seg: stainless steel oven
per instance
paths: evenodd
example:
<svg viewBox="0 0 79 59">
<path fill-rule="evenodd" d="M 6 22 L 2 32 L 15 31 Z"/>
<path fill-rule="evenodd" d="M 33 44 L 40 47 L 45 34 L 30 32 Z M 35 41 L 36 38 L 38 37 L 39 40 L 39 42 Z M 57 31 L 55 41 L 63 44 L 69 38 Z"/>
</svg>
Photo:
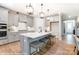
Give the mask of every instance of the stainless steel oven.
<svg viewBox="0 0 79 59">
<path fill-rule="evenodd" d="M 7 36 L 7 24 L 1 23 L 0 24 L 0 39 L 8 37 Z"/>
</svg>

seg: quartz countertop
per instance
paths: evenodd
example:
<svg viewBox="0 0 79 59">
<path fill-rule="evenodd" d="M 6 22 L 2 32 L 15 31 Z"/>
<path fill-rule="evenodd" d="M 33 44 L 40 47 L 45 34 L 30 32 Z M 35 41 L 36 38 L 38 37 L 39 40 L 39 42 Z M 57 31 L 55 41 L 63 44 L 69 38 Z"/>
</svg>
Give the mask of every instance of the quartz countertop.
<svg viewBox="0 0 79 59">
<path fill-rule="evenodd" d="M 37 32 L 32 32 L 28 33 L 23 33 L 19 35 L 31 38 L 35 38 L 40 37 L 46 35 L 51 34 L 51 32 L 39 32 L 41 33 Z"/>
</svg>

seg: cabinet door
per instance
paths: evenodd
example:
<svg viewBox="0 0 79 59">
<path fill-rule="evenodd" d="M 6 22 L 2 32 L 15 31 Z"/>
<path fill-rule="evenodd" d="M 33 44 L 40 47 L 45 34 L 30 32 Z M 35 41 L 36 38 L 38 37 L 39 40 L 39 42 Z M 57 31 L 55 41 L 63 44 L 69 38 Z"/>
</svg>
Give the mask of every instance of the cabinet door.
<svg viewBox="0 0 79 59">
<path fill-rule="evenodd" d="M 31 16 L 27 16 L 23 14 L 20 14 L 19 17 L 19 22 L 26 22 L 27 24 L 27 26 L 31 26 L 32 28 L 33 24 L 33 17 Z"/>
<path fill-rule="evenodd" d="M 12 33 L 10 31 L 8 34 L 8 42 L 13 42 L 14 41 L 14 37 Z"/>
<path fill-rule="evenodd" d="M 0 40 L 0 45 L 2 45 L 8 43 L 8 39 L 4 39 Z"/>
<path fill-rule="evenodd" d="M 12 42 L 17 41 L 19 40 L 18 33 L 17 32 L 13 33 L 10 32 L 8 35 L 8 42 Z"/>
<path fill-rule="evenodd" d="M 10 13 L 9 14 L 9 18 L 8 21 L 9 19 L 8 23 L 10 27 L 11 26 L 13 25 L 18 26 L 18 14 Z"/>
<path fill-rule="evenodd" d="M 50 21 L 52 22 L 56 22 L 59 21 L 59 16 L 52 16 L 54 17 L 50 17 Z"/>
<path fill-rule="evenodd" d="M 14 25 L 17 26 L 18 26 L 18 14 L 14 15 Z"/>
<path fill-rule="evenodd" d="M 27 16 L 27 26 L 31 26 L 32 27 L 34 22 L 33 21 L 33 17 L 29 16 Z"/>
<path fill-rule="evenodd" d="M 13 33 L 14 41 L 18 41 L 19 39 L 19 37 L 18 32 L 14 32 L 16 33 Z"/>
<path fill-rule="evenodd" d="M 0 22 L 7 23 L 8 21 L 8 10 L 4 8 L 0 7 Z"/>
<path fill-rule="evenodd" d="M 51 29 L 52 35 L 59 35 L 59 29 L 58 31 L 59 27 L 59 23 L 51 23 Z"/>
<path fill-rule="evenodd" d="M 19 14 L 19 21 L 22 22 L 27 22 L 27 20 L 26 15 L 22 14 Z"/>
</svg>

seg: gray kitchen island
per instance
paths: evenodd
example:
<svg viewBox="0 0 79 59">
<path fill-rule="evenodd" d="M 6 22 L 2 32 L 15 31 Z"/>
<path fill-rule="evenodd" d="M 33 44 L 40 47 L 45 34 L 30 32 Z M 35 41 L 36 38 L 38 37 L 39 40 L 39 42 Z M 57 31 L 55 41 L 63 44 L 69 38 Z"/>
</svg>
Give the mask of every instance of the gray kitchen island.
<svg viewBox="0 0 79 59">
<path fill-rule="evenodd" d="M 37 32 L 33 32 L 29 33 L 24 33 L 20 34 L 20 40 L 21 50 L 21 54 L 28 55 L 32 54 L 31 53 L 31 50 L 30 43 L 34 41 L 39 40 L 45 37 L 46 37 L 52 33 L 50 32 L 39 32 L 41 33 Z"/>
</svg>

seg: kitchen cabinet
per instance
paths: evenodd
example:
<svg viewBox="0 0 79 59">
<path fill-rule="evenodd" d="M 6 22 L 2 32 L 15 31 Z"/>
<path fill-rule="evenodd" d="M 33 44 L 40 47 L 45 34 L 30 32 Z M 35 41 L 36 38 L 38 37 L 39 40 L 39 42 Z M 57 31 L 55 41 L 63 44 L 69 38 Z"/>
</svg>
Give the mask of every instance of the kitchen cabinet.
<svg viewBox="0 0 79 59">
<path fill-rule="evenodd" d="M 12 42 L 20 40 L 19 39 L 19 37 L 18 32 L 9 32 L 8 35 L 8 42 Z"/>
<path fill-rule="evenodd" d="M 52 32 L 52 35 L 59 35 L 59 29 L 58 31 L 59 27 L 59 23 L 54 22 L 56 23 L 52 22 L 50 24 L 50 28 Z"/>
<path fill-rule="evenodd" d="M 54 16 L 50 17 L 50 22 L 58 22 L 59 20 L 59 16 Z"/>
<path fill-rule="evenodd" d="M 46 37 L 52 33 L 50 32 L 45 32 L 37 33 L 39 32 L 34 32 L 32 33 L 21 33 L 20 36 L 20 40 L 21 52 L 23 54 L 30 55 L 31 54 L 31 48 L 30 43 L 36 41 L 37 41 L 45 37 Z M 33 50 L 35 49 L 32 50 L 34 52 Z"/>
<path fill-rule="evenodd" d="M 34 23 L 33 20 L 34 22 L 34 17 L 30 16 L 27 16 L 27 26 L 33 27 Z"/>
<path fill-rule="evenodd" d="M 25 14 L 19 14 L 19 22 L 27 22 L 27 19 Z"/>
<path fill-rule="evenodd" d="M 24 22 L 28 24 L 26 25 L 32 27 L 33 25 L 33 18 L 34 17 L 23 14 L 19 14 L 19 22 Z"/>
<path fill-rule="evenodd" d="M 1 39 L 0 41 L 0 45 L 6 44 L 9 43 L 14 42 L 19 40 L 19 37 L 18 32 L 8 32 L 8 34 L 7 38 Z"/>
<path fill-rule="evenodd" d="M 9 14 L 8 21 L 8 26 L 13 26 L 11 25 L 18 26 L 18 14 L 17 13 L 13 11 L 9 11 L 8 16 Z"/>
<path fill-rule="evenodd" d="M 0 24 L 2 22 L 3 23 L 7 23 L 8 21 L 8 9 L 1 7 L 0 8 Z"/>
<path fill-rule="evenodd" d="M 8 39 L 4 38 L 6 39 L 1 39 L 0 41 L 0 45 L 2 45 L 8 43 Z"/>
<path fill-rule="evenodd" d="M 8 9 L 4 8 L 5 7 L 0 6 L 0 23 L 2 23 L 7 24 L 8 22 Z M 0 45 L 4 44 L 8 42 L 8 38 L 7 37 L 3 37 L 5 38 L 0 39 Z"/>
<path fill-rule="evenodd" d="M 0 38 L 0 45 L 5 44 L 8 42 L 8 36 Z"/>
</svg>

